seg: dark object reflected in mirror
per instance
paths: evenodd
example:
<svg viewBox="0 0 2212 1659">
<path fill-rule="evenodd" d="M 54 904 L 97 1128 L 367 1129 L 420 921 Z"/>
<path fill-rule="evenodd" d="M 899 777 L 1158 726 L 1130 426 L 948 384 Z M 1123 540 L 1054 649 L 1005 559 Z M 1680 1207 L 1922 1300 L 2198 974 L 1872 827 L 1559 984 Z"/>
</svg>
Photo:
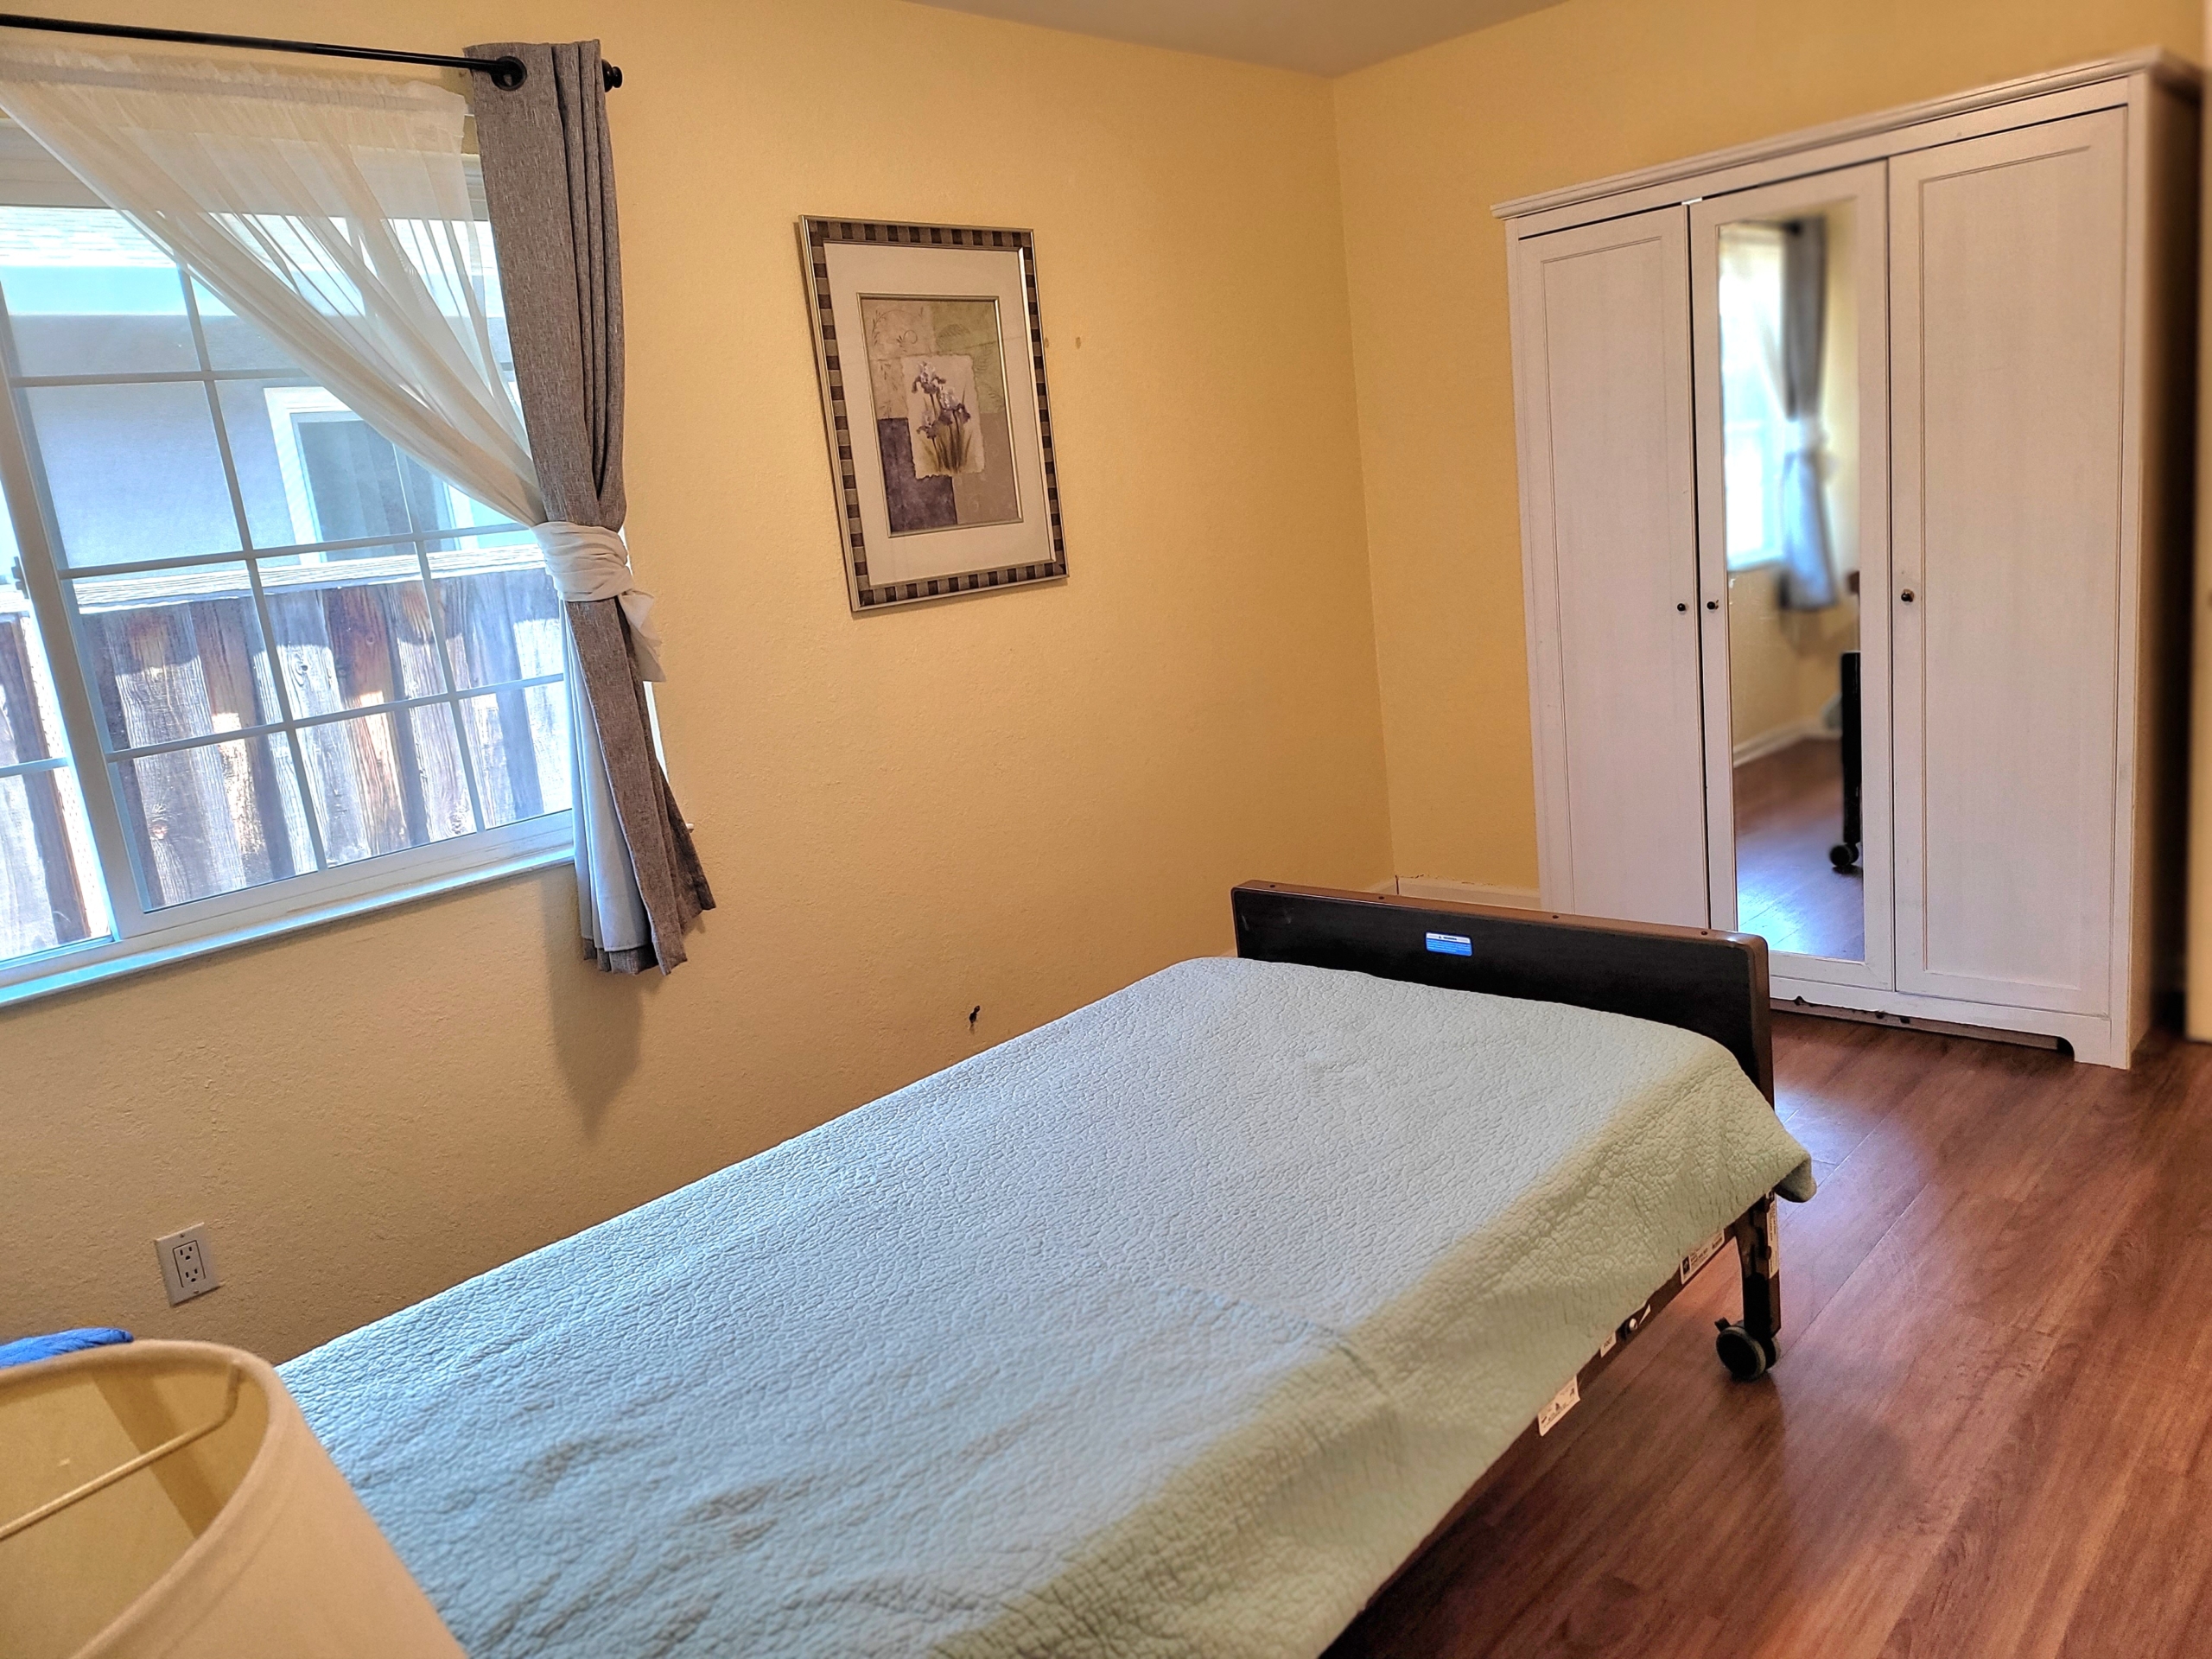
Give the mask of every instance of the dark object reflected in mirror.
<svg viewBox="0 0 2212 1659">
<path fill-rule="evenodd" d="M 1840 874 L 1857 871 L 1862 859 L 1863 771 L 1861 675 L 1861 654 L 1855 650 L 1843 652 L 1840 659 L 1840 743 L 1843 793 L 1840 839 L 1830 850 L 1830 863 Z"/>
</svg>

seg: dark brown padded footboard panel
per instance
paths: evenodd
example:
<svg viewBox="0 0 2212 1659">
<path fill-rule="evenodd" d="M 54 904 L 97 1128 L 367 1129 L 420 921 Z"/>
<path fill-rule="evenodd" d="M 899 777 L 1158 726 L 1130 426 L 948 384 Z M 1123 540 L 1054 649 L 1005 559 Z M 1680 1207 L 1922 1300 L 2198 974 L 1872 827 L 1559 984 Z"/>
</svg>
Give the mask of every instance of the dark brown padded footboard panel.
<svg viewBox="0 0 2212 1659">
<path fill-rule="evenodd" d="M 1253 881 L 1231 892 L 1239 957 L 1353 971 L 1442 988 L 1564 1003 L 1666 1023 L 1708 1036 L 1729 1051 L 1770 1102 L 1774 1095 L 1766 943 L 1755 936 Z"/>
</svg>

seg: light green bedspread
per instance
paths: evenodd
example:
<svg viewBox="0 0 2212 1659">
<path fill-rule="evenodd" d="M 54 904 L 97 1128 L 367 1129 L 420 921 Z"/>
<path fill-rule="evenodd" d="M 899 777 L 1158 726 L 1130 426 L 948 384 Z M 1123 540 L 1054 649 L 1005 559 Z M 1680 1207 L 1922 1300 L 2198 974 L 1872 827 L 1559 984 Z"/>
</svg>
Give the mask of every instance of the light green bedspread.
<svg viewBox="0 0 2212 1659">
<path fill-rule="evenodd" d="M 1283 965 L 1209 959 L 1186 963 L 671 1195 L 330 1344 L 283 1368 L 309 1419 L 463 1643 L 474 1656 L 648 1655 L 1273 1656 L 1318 1654 L 1537 1411 L 1687 1252 L 1771 1188 L 1810 1196 L 1807 1157 L 1724 1051 L 1702 1037 L 1626 1018 Z"/>
</svg>

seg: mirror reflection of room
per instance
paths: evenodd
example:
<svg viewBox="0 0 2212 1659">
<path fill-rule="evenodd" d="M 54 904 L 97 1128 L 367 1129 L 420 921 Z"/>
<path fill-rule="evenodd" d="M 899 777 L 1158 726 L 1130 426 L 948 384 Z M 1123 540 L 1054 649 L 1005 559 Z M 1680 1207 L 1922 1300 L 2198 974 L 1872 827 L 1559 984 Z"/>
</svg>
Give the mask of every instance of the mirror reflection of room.
<svg viewBox="0 0 2212 1659">
<path fill-rule="evenodd" d="M 1738 930 L 1764 936 L 1773 950 L 1846 960 L 1864 959 L 1865 925 L 1859 819 L 1856 322 L 1849 203 L 1772 221 L 1736 223 L 1721 227 L 1719 267 Z"/>
</svg>

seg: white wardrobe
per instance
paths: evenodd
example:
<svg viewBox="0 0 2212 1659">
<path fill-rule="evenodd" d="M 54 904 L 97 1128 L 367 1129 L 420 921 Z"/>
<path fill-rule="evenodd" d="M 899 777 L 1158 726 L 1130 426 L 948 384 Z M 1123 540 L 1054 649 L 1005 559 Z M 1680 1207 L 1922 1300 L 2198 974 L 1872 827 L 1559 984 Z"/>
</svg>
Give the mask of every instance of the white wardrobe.
<svg viewBox="0 0 2212 1659">
<path fill-rule="evenodd" d="M 2196 263 L 2196 71 L 2148 52 L 1502 206 L 1510 238 L 1524 558 L 1543 899 L 1548 909 L 1764 933 L 1777 1003 L 2063 1039 L 2080 1060 L 2126 1065 L 2179 948 Z"/>
</svg>

